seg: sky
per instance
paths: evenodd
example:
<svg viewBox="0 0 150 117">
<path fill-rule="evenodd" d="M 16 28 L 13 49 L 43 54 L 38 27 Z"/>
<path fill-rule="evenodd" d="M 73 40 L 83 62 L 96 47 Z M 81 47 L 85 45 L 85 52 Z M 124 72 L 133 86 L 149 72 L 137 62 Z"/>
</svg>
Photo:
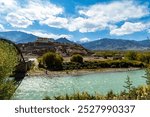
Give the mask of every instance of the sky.
<svg viewBox="0 0 150 117">
<path fill-rule="evenodd" d="M 56 39 L 61 37 L 65 37 L 72 41 L 79 41 L 84 42 L 96 40 L 103 38 L 114 38 L 118 39 L 139 40 L 144 40 L 148 37 L 150 38 L 150 0 L 0 0 L 0 32 L 5 31 L 21 31 L 32 34 L 36 35 L 36 36 L 52 38 Z"/>
</svg>

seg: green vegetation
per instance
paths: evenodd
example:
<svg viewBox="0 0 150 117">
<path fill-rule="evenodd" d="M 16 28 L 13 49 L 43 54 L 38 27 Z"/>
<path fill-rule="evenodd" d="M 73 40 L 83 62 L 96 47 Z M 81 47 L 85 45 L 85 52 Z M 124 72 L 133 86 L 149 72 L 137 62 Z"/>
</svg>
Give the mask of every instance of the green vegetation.
<svg viewBox="0 0 150 117">
<path fill-rule="evenodd" d="M 147 85 L 149 85 L 150 87 L 150 69 L 146 69 L 145 73 L 146 71 L 146 73 L 144 77 L 145 79 L 146 77 L 146 81 Z"/>
<path fill-rule="evenodd" d="M 128 90 L 128 93 L 130 93 L 132 88 L 133 88 L 132 85 L 133 85 L 131 79 L 130 81 L 130 77 L 128 75 L 127 78 L 125 82 L 126 85 L 123 87 Z"/>
<path fill-rule="evenodd" d="M 129 60 L 137 60 L 137 52 L 133 51 L 127 51 L 125 55 L 125 58 Z"/>
<path fill-rule="evenodd" d="M 131 85 L 133 85 L 131 79 L 130 81 L 130 77 L 128 75 L 127 78 L 125 82 L 126 85 L 122 87 L 124 87 L 127 91 L 127 94 L 125 95 L 128 95 L 128 99 L 130 99 L 132 94 L 131 93 L 131 92 L 134 87 Z"/>
<path fill-rule="evenodd" d="M 83 57 L 81 55 L 77 54 L 75 55 L 73 55 L 70 60 L 72 62 L 83 63 Z"/>
<path fill-rule="evenodd" d="M 102 57 L 106 59 L 109 57 L 114 57 L 116 55 L 120 55 L 122 57 L 124 52 L 118 51 L 106 51 L 102 50 L 104 51 L 96 51 L 95 54 L 96 57 Z"/>
<path fill-rule="evenodd" d="M 145 66 L 143 62 L 137 61 L 121 60 L 109 60 L 107 61 L 85 61 L 81 64 L 82 63 L 68 62 L 64 62 L 63 65 L 63 69 L 66 70 L 81 69 L 92 69 L 107 68 L 125 68 L 134 67 L 143 68 Z"/>
<path fill-rule="evenodd" d="M 149 64 L 150 62 L 150 52 L 148 51 L 96 51 L 94 56 L 97 57 L 102 57 L 106 59 L 110 57 L 115 58 L 116 56 L 118 60 L 118 58 L 121 59 L 121 58 L 124 59 L 131 61 L 134 60 L 138 61 L 143 62 L 146 64 Z"/>
<path fill-rule="evenodd" d="M 15 69 L 15 68 L 18 63 L 17 51 L 16 51 L 15 47 L 6 42 L 2 40 L 0 40 L 0 99 L 10 99 L 15 90 L 15 88 L 14 81 L 8 79 L 8 75 L 9 77 Z"/>
<path fill-rule="evenodd" d="M 51 53 L 51 55 L 48 55 L 47 53 L 40 58 L 39 59 L 39 67 L 47 68 L 50 70 L 65 70 L 82 69 L 91 69 L 108 68 L 128 68 L 133 67 L 144 68 L 144 67 L 146 68 L 150 66 L 150 52 L 144 51 L 96 51 L 94 55 L 93 53 L 93 58 L 88 60 L 85 59 L 84 58 L 84 57 L 78 54 L 73 55 L 70 59 L 70 62 L 63 62 L 61 56 L 55 53 Z M 46 56 L 54 56 L 49 59 L 48 60 Z M 52 59 L 56 59 L 54 58 L 59 58 L 56 62 Z M 53 66 L 56 66 L 56 68 L 53 68 Z M 83 62 L 83 58 L 84 60 Z M 58 56 L 60 57 L 57 57 Z"/>
<path fill-rule="evenodd" d="M 137 57 L 137 61 L 138 60 L 142 62 L 146 62 L 144 63 L 149 64 L 150 62 L 150 53 L 138 53 Z"/>
<path fill-rule="evenodd" d="M 63 60 L 62 56 L 61 56 L 58 54 L 51 52 L 47 52 L 49 53 L 45 53 L 40 59 L 39 57 L 39 67 L 43 67 L 50 70 L 62 70 L 62 64 Z"/>
</svg>

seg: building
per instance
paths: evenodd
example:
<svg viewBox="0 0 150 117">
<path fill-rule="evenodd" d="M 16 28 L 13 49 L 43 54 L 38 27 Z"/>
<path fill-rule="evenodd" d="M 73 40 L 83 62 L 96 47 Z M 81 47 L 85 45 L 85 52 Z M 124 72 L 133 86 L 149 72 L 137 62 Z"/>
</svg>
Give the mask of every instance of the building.
<svg viewBox="0 0 150 117">
<path fill-rule="evenodd" d="M 44 38 L 38 37 L 36 41 L 36 42 L 47 43 L 51 40 L 48 38 Z"/>
</svg>

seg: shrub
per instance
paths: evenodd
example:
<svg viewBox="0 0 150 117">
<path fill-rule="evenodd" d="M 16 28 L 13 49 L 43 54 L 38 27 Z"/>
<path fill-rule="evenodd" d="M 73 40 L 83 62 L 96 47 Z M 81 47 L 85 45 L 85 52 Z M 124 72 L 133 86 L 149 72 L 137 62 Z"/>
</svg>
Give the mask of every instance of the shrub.
<svg viewBox="0 0 150 117">
<path fill-rule="evenodd" d="M 128 51 L 125 55 L 126 59 L 131 60 L 136 60 L 137 58 L 137 52 L 133 51 Z"/>
<path fill-rule="evenodd" d="M 75 55 L 73 55 L 70 60 L 72 62 L 83 63 L 83 57 L 81 55 L 77 54 Z"/>
<path fill-rule="evenodd" d="M 42 60 L 40 60 L 44 66 L 48 69 L 53 70 L 61 70 L 62 68 L 62 64 L 63 60 L 62 56 L 61 56 L 58 54 L 51 52 L 49 52 L 47 53 L 42 56 Z M 41 63 L 40 64 L 41 66 Z"/>
<path fill-rule="evenodd" d="M 146 54 L 138 54 L 138 60 L 144 62 L 148 64 L 150 63 L 150 54 L 148 54 L 144 53 Z"/>
<path fill-rule="evenodd" d="M 144 78 L 146 78 L 146 82 L 148 86 L 149 85 L 150 87 L 150 69 L 148 67 L 145 72 L 146 72 Z"/>
</svg>

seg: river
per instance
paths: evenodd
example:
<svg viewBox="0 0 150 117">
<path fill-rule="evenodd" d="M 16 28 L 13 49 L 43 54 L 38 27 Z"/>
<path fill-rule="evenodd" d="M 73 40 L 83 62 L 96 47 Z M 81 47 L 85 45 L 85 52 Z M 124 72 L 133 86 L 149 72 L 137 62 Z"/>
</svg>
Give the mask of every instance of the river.
<svg viewBox="0 0 150 117">
<path fill-rule="evenodd" d="M 24 79 L 16 91 L 12 99 L 20 99 L 29 100 L 29 99 L 33 100 L 37 100 L 42 99 L 46 96 L 50 96 L 50 97 L 62 95 L 69 94 L 77 92 L 87 91 L 88 93 L 93 94 L 96 92 L 100 93 L 101 94 L 105 94 L 109 91 L 112 90 L 116 93 L 120 93 L 119 92 L 124 90 L 125 80 L 126 80 L 127 76 L 129 76 L 134 86 L 139 86 L 145 84 L 146 84 L 145 79 L 141 76 L 144 76 L 145 72 L 144 70 L 137 70 L 133 71 L 116 72 L 98 73 L 93 73 L 75 76 L 56 77 L 52 78 L 51 78 L 47 76 L 41 77 L 43 76 L 29 77 L 25 77 Z"/>
</svg>

